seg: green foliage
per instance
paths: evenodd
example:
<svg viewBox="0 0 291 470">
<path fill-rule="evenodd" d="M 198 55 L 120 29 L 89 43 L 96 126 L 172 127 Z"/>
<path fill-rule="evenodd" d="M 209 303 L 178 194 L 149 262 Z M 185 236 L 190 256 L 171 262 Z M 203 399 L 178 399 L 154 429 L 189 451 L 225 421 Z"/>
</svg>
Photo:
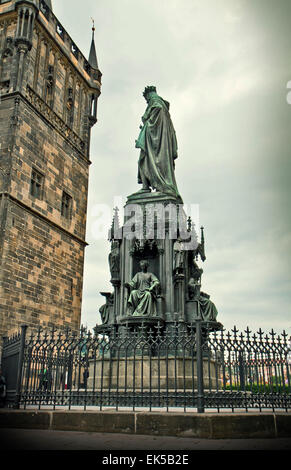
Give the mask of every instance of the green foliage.
<svg viewBox="0 0 291 470">
<path fill-rule="evenodd" d="M 246 392 L 250 392 L 256 394 L 272 394 L 276 393 L 283 394 L 291 394 L 291 387 L 287 385 L 280 385 L 272 384 L 274 385 L 264 384 L 246 384 L 245 387 L 240 387 L 240 385 L 226 385 L 225 390 L 234 391 Z"/>
</svg>

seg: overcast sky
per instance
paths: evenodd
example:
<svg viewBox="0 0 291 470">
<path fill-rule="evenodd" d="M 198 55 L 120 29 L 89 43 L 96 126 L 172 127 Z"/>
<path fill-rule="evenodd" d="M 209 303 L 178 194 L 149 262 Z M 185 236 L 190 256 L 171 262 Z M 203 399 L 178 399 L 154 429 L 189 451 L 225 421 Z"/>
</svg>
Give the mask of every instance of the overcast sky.
<svg viewBox="0 0 291 470">
<path fill-rule="evenodd" d="M 98 311 L 104 300 L 98 292 L 111 290 L 108 262 L 109 243 L 93 236 L 95 204 L 106 204 L 113 208 L 115 196 L 126 197 L 140 188 L 136 182 L 138 151 L 134 146 L 145 105 L 142 93 L 146 85 L 156 85 L 159 95 L 170 102 L 172 118 L 177 135 L 179 150 L 176 172 L 178 188 L 186 204 L 200 204 L 200 223 L 205 227 L 207 261 L 203 265 L 203 290 L 210 294 L 219 311 L 219 319 L 227 329 L 234 327 L 256 329 L 260 327 L 267 333 L 272 327 L 278 333 L 285 329 L 291 334 L 291 233 L 290 200 L 291 160 L 291 105 L 287 103 L 287 84 L 291 79 L 291 2 L 287 0 L 102 0 L 53 0 L 54 13 L 84 54 L 88 56 L 91 37 L 91 17 L 95 18 L 95 37 L 99 66 L 103 74 L 102 94 L 98 106 L 98 122 L 92 133 L 87 235 L 88 247 L 86 253 L 83 298 L 82 323 L 91 328 L 101 320 Z"/>
</svg>

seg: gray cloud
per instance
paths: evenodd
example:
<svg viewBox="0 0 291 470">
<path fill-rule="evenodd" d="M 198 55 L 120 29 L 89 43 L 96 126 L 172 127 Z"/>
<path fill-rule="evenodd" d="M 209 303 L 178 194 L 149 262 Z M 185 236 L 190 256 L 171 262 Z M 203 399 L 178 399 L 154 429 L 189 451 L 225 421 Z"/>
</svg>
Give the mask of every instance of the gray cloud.
<svg viewBox="0 0 291 470">
<path fill-rule="evenodd" d="M 108 242 L 95 240 L 92 234 L 94 218 L 91 214 L 95 204 L 102 203 L 112 206 L 114 196 L 125 196 L 137 190 L 136 176 L 138 154 L 134 146 L 145 105 L 142 94 L 145 85 L 156 84 L 159 94 L 171 102 L 171 113 L 178 137 L 179 157 L 177 164 L 177 181 L 185 203 L 200 203 L 200 219 L 206 228 L 207 246 L 207 260 L 204 266 L 204 287 L 219 308 L 220 320 L 228 329 L 233 326 L 281 330 L 286 327 L 291 333 L 290 302 L 291 298 L 290 188 L 291 165 L 290 152 L 291 106 L 286 103 L 286 83 L 291 80 L 290 31 L 291 3 L 287 0 L 207 0 L 109 0 L 105 3 L 88 0 L 83 2 L 83 11 L 76 0 L 54 1 L 54 12 L 84 53 L 89 50 L 91 33 L 90 17 L 95 17 L 97 54 L 103 77 L 102 94 L 99 103 L 99 119 L 92 136 L 87 239 L 90 244 L 86 254 L 82 321 L 91 327 L 99 320 L 98 309 L 104 301 L 98 292 L 111 289 L 107 259 L 109 248 Z"/>
</svg>

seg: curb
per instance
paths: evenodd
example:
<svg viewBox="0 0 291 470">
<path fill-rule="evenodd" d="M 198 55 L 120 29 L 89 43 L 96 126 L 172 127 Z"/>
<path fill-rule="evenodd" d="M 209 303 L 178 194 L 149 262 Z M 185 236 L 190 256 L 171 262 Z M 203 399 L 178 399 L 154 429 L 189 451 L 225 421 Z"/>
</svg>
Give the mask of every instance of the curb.
<svg viewBox="0 0 291 470">
<path fill-rule="evenodd" d="M 151 435 L 202 438 L 200 439 L 208 439 L 281 438 L 291 437 L 291 413 L 272 413 L 232 414 L 228 413 L 222 414 L 209 413 L 201 415 L 190 413 L 135 412 L 99 411 L 56 411 L 34 410 L 0 410 L 0 428 L 13 428 L 91 432 L 135 434 L 140 435 Z"/>
</svg>

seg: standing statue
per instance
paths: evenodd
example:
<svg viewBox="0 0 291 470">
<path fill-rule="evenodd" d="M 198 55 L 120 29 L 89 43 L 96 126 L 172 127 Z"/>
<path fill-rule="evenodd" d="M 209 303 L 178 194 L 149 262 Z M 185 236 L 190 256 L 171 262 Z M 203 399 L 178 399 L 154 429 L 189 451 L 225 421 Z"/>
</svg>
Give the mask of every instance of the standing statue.
<svg viewBox="0 0 291 470">
<path fill-rule="evenodd" d="M 131 290 L 128 301 L 129 309 L 128 314 L 135 316 L 156 316 L 157 313 L 156 308 L 156 296 L 159 292 L 160 287 L 160 283 L 157 277 L 153 274 L 148 272 L 148 261 L 142 260 L 140 263 L 141 272 L 137 273 L 134 277 L 131 282 L 125 283 L 125 287 Z"/>
<path fill-rule="evenodd" d="M 111 251 L 109 255 L 109 263 L 112 280 L 113 279 L 119 278 L 120 274 L 120 248 L 119 241 L 113 240 L 111 246 Z"/>
<path fill-rule="evenodd" d="M 177 240 L 175 242 L 173 246 L 173 252 L 174 250 L 173 257 L 173 269 L 175 273 L 179 273 L 183 271 L 184 267 L 185 256 L 185 252 L 183 244 L 183 242 L 180 236 L 179 236 Z"/>
<path fill-rule="evenodd" d="M 147 86 L 143 94 L 148 105 L 142 118 L 143 124 L 138 138 L 136 141 L 136 148 L 141 149 L 138 166 L 138 183 L 142 185 L 142 191 L 150 191 L 150 187 L 160 192 L 169 195 L 181 200 L 177 187 L 175 176 L 175 159 L 177 159 L 177 143 L 176 134 L 171 119 L 169 111 L 170 104 L 159 96 L 157 94 L 155 86 Z"/>
<path fill-rule="evenodd" d="M 199 267 L 195 259 L 196 258 L 192 258 L 192 263 L 190 267 L 191 271 L 191 275 L 193 279 L 194 279 L 197 284 L 201 284 L 201 278 L 203 273 L 203 269 Z"/>
</svg>

